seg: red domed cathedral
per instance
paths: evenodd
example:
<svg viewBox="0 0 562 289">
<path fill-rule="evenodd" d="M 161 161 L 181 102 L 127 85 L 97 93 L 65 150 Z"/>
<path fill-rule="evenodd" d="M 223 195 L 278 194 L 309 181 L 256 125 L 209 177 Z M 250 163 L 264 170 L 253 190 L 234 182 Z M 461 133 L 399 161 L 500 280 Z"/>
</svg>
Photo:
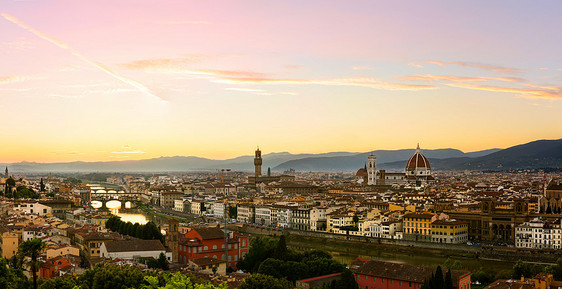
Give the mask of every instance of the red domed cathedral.
<svg viewBox="0 0 562 289">
<path fill-rule="evenodd" d="M 431 166 L 427 158 L 422 154 L 418 143 L 415 153 L 408 159 L 404 172 L 387 172 L 384 170 L 376 170 L 376 155 L 369 155 L 366 167 L 358 170 L 356 174 L 356 178 L 363 178 L 363 184 L 370 185 L 401 185 L 424 186 L 433 183 L 435 180 L 431 173 Z"/>
<path fill-rule="evenodd" d="M 435 181 L 431 174 L 431 166 L 428 160 L 421 152 L 420 148 L 418 143 L 416 151 L 408 161 L 406 165 L 405 172 L 408 183 L 414 184 L 418 186 L 425 185 Z"/>
</svg>

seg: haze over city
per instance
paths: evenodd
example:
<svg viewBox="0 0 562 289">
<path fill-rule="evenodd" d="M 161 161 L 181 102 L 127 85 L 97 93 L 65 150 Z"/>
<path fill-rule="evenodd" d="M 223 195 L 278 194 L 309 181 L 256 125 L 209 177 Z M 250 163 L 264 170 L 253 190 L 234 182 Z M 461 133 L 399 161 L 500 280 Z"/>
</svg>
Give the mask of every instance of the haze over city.
<svg viewBox="0 0 562 289">
<path fill-rule="evenodd" d="M 562 102 L 561 5 L 559 1 L 480 1 L 448 2 L 440 1 L 374 2 L 233 1 L 223 2 L 161 1 L 3 1 L 0 11 L 0 100 L 0 119 L 4 126 L 0 162 L 105 161 L 188 155 L 219 159 L 251 154 L 257 144 L 268 152 L 315 153 L 337 151 L 364 152 L 376 149 L 413 149 L 418 142 L 425 149 L 454 148 L 467 152 L 492 148 L 504 148 L 534 140 L 560 138 Z"/>
</svg>

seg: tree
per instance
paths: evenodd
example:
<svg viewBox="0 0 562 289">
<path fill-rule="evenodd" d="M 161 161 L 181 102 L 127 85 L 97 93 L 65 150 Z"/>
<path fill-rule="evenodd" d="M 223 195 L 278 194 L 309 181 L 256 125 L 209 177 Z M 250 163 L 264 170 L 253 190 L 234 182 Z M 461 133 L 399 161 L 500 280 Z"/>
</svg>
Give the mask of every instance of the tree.
<svg viewBox="0 0 562 289">
<path fill-rule="evenodd" d="M 166 256 L 162 251 L 159 256 L 158 261 L 159 268 L 163 269 L 164 270 L 169 270 L 169 265 Z"/>
<path fill-rule="evenodd" d="M 435 283 L 436 289 L 445 289 L 445 282 L 442 270 L 440 266 L 438 266 L 435 272 Z"/>
<path fill-rule="evenodd" d="M 29 240 L 22 243 L 19 248 L 19 254 L 31 257 L 31 268 L 33 279 L 33 288 L 37 289 L 37 273 L 38 265 L 37 258 L 41 252 L 45 247 L 45 243 L 43 243 L 41 239 L 36 238 Z"/>
<path fill-rule="evenodd" d="M 512 279 L 518 279 L 522 277 L 520 276 L 528 277 L 532 277 L 532 272 L 531 267 L 529 263 L 526 263 L 520 260 L 519 260 L 514 264 L 513 268 Z"/>
<path fill-rule="evenodd" d="M 13 188 L 17 185 L 16 184 L 15 180 L 11 177 L 9 177 L 6 181 L 6 188 L 7 190 L 5 194 L 6 197 L 10 196 L 7 194 L 12 193 Z M 14 194 L 13 196 L 15 196 Z"/>
<path fill-rule="evenodd" d="M 42 177 L 40 180 L 40 190 L 41 192 L 45 192 L 45 187 L 44 182 Z"/>
<path fill-rule="evenodd" d="M 277 243 L 276 247 L 274 251 L 273 257 L 277 259 L 285 260 L 285 259 L 287 256 L 288 250 L 286 244 L 285 236 L 283 234 L 279 239 Z"/>
<path fill-rule="evenodd" d="M 94 267 L 94 269 L 88 270 L 78 278 L 78 282 L 81 288 L 98 289 L 121 288 L 140 288 L 144 283 L 144 277 L 145 275 L 139 268 L 130 266 L 108 265 L 103 267 L 99 266 Z"/>
<path fill-rule="evenodd" d="M 445 288 L 448 289 L 453 289 L 454 287 L 452 278 L 451 269 L 449 269 L 446 274 L 445 279 Z"/>
<path fill-rule="evenodd" d="M 144 276 L 144 281 L 149 284 L 144 286 L 141 288 L 148 289 L 181 289 L 185 288 L 200 289 L 228 289 L 226 283 L 218 285 L 214 285 L 208 282 L 200 283 L 194 281 L 192 277 L 185 275 L 180 272 L 170 273 L 163 274 L 159 276 Z"/>
<path fill-rule="evenodd" d="M 359 289 L 359 287 L 352 272 L 348 269 L 345 269 L 342 273 L 340 279 L 334 282 L 334 286 L 331 288 L 338 289 Z"/>
<path fill-rule="evenodd" d="M 12 266 L 11 262 L 4 258 L 0 258 L 0 288 L 26 289 L 30 287 L 30 282 L 27 277 L 23 273 L 22 268 L 16 268 Z"/>
<path fill-rule="evenodd" d="M 261 274 L 253 274 L 245 279 L 243 283 L 237 289 L 289 289 L 294 287 L 290 282 L 284 279 L 278 279 L 267 275 Z"/>
<path fill-rule="evenodd" d="M 458 270 L 462 269 L 462 265 L 460 261 L 458 260 L 454 260 L 454 262 L 451 258 L 447 258 L 447 259 L 443 265 L 445 268 L 449 269 Z"/>
<path fill-rule="evenodd" d="M 229 206 L 228 209 L 228 214 L 231 219 L 237 219 L 237 210 L 236 206 Z"/>
</svg>

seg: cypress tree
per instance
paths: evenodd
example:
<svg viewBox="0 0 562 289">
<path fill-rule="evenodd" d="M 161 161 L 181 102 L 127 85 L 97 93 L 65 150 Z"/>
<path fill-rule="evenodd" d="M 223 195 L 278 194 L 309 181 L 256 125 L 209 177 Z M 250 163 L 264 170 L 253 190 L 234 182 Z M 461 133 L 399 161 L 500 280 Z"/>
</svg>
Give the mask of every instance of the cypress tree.
<svg viewBox="0 0 562 289">
<path fill-rule="evenodd" d="M 445 283 L 446 289 L 453 289 L 454 287 L 452 277 L 451 270 L 449 269 L 446 274 L 445 279 Z"/>
<path fill-rule="evenodd" d="M 438 289 L 445 289 L 445 282 L 442 270 L 440 266 L 438 266 L 435 273 L 435 288 Z"/>
</svg>

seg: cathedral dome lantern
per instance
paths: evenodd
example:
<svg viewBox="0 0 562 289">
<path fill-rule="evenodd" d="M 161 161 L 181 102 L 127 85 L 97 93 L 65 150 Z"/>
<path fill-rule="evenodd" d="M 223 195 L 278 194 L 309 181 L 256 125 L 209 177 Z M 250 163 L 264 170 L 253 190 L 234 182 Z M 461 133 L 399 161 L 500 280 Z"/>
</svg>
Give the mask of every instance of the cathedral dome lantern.
<svg viewBox="0 0 562 289">
<path fill-rule="evenodd" d="M 416 151 L 408 161 L 406 165 L 406 177 L 424 177 L 431 176 L 431 166 L 427 158 L 421 152 L 420 148 L 418 143 Z M 415 180 L 418 181 L 420 180 Z"/>
<path fill-rule="evenodd" d="M 426 169 L 430 170 L 431 168 L 430 164 L 427 158 L 421 153 L 420 148 L 418 143 L 418 145 L 416 151 L 408 161 L 406 167 L 406 171 L 410 171 L 418 169 Z"/>
</svg>

